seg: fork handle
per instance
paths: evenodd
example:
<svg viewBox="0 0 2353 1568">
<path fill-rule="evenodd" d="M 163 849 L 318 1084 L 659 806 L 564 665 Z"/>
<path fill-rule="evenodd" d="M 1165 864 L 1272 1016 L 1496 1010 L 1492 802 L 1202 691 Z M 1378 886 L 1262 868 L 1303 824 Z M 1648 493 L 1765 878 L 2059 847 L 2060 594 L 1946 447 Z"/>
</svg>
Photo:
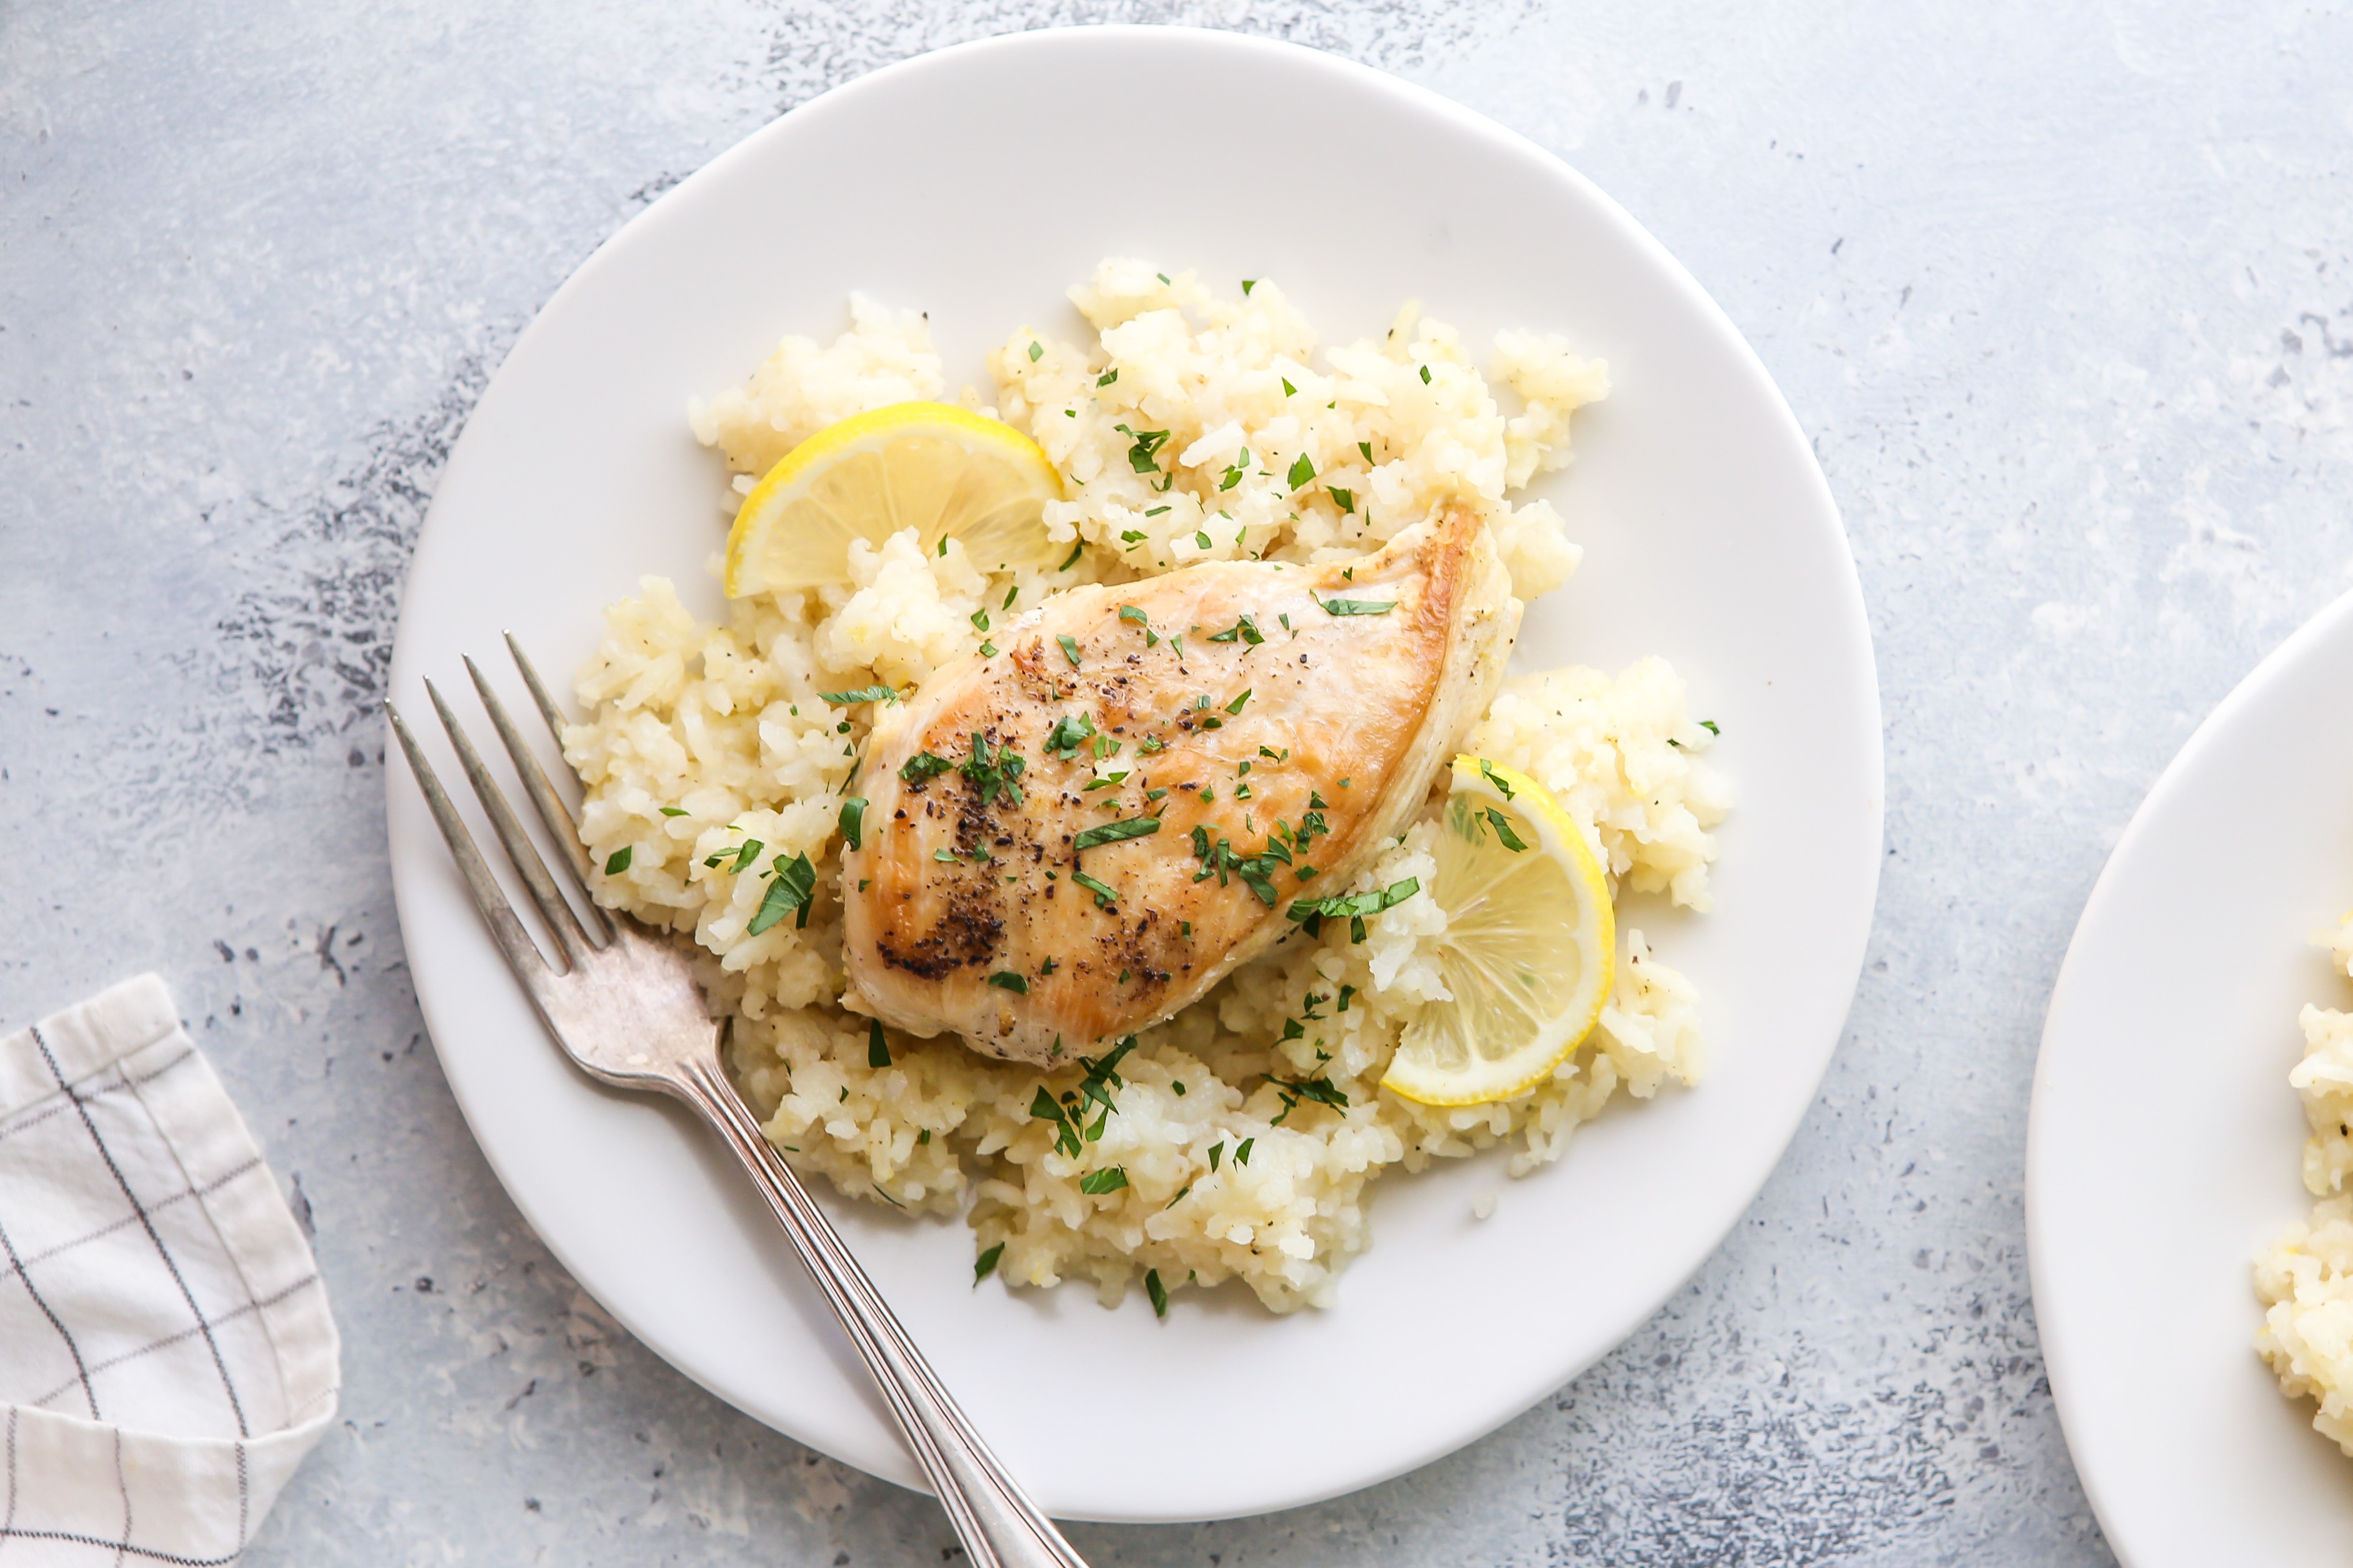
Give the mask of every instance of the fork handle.
<svg viewBox="0 0 2353 1568">
<path fill-rule="evenodd" d="M 994 1457 L 906 1333 L 826 1215 L 772 1145 L 715 1062 L 689 1068 L 683 1097 L 710 1122 L 749 1173 L 885 1396 L 914 1456 L 944 1507 L 973 1568 L 1087 1568 L 1080 1557 Z"/>
</svg>

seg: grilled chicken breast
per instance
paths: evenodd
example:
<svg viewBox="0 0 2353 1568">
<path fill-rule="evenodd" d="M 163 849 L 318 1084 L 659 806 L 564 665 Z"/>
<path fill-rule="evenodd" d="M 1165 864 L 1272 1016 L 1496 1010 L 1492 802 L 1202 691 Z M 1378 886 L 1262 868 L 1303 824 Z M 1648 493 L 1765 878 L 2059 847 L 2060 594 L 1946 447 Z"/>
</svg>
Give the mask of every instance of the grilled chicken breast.
<svg viewBox="0 0 2353 1568">
<path fill-rule="evenodd" d="M 941 670 L 908 700 L 878 715 L 864 770 L 869 799 L 860 845 L 843 858 L 848 971 L 854 987 L 884 1022 L 923 1037 L 951 1029 L 981 1053 L 1042 1063 L 1065 1060 L 1173 1014 L 1291 930 L 1291 903 L 1339 891 L 1366 858 L 1414 815 L 1461 735 L 1493 697 L 1520 615 L 1506 573 L 1480 520 L 1460 508 L 1349 565 L 1211 563 L 1130 584 L 1085 586 L 1057 596 L 997 635 L 1007 651 Z"/>
</svg>

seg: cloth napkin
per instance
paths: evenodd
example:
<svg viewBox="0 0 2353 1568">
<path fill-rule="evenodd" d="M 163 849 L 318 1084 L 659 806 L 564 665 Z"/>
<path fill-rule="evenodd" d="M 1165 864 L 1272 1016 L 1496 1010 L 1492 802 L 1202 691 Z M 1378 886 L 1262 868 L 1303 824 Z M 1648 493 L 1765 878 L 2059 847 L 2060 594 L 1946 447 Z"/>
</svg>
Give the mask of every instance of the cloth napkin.
<svg viewBox="0 0 2353 1568">
<path fill-rule="evenodd" d="M 340 1343 L 313 1258 L 248 1128 L 178 1019 L 164 984 L 145 974 L 0 1041 L 0 1565 L 224 1564 L 237 1560 L 280 1490 L 336 1413 Z"/>
</svg>

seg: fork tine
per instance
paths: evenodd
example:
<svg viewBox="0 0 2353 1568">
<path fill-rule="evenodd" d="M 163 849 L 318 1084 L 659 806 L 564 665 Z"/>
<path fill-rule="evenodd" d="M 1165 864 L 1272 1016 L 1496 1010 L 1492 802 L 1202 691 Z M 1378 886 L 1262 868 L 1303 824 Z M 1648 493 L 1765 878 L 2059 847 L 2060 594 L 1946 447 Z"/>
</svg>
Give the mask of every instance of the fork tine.
<svg viewBox="0 0 2353 1568">
<path fill-rule="evenodd" d="M 513 973 L 527 989 L 535 991 L 550 975 L 548 964 L 510 907 L 469 831 L 396 708 L 387 700 L 384 705 L 391 726 L 438 828 L 459 867 L 471 900 Z"/>
<path fill-rule="evenodd" d="M 592 946 L 575 910 L 556 887 L 542 856 L 522 827 L 443 695 L 429 679 L 424 683 L 444 727 L 510 860 L 555 937 L 567 973 Z"/>
<path fill-rule="evenodd" d="M 506 644 L 547 727 L 561 747 L 564 717 L 547 691 L 546 688 L 512 631 L 503 634 Z"/>
<path fill-rule="evenodd" d="M 612 927 L 588 888 L 589 861 L 575 822 L 537 757 L 521 735 L 490 683 L 470 657 L 464 657 L 465 666 L 543 828 L 565 848 L 565 863 L 571 880 L 589 910 L 589 941 L 600 948 L 611 940 Z M 538 689 L 525 665 L 527 681 Z"/>
</svg>

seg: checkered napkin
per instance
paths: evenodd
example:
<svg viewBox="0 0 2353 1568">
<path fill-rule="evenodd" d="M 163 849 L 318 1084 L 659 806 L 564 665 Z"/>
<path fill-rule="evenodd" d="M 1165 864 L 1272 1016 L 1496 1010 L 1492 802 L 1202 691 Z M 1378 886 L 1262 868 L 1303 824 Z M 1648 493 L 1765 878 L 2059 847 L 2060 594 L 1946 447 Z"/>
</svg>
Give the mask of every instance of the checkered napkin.
<svg viewBox="0 0 2353 1568">
<path fill-rule="evenodd" d="M 0 1567 L 231 1563 L 336 1410 L 340 1346 L 315 1262 L 246 1125 L 178 1020 L 164 983 L 147 974 L 0 1041 Z"/>
</svg>

